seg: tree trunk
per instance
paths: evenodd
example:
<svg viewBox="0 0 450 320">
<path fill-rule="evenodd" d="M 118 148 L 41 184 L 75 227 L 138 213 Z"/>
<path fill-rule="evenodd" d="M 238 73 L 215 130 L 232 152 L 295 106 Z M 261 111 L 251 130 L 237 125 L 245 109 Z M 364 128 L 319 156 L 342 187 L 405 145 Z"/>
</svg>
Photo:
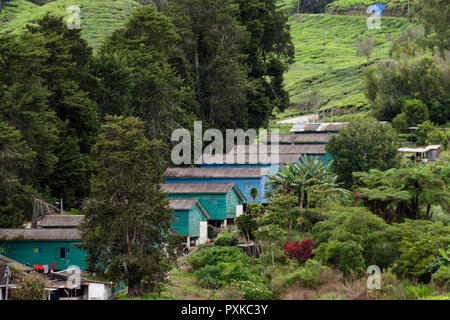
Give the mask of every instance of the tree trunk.
<svg viewBox="0 0 450 320">
<path fill-rule="evenodd" d="M 142 297 L 143 295 L 143 290 L 141 284 L 141 278 L 139 277 L 133 277 L 128 280 L 128 290 L 127 297 Z"/>
<path fill-rule="evenodd" d="M 430 213 L 431 209 L 431 205 L 428 205 L 427 208 L 426 214 L 426 218 L 427 220 L 431 220 Z"/>
<path fill-rule="evenodd" d="M 414 212 L 415 218 L 417 220 L 419 219 L 418 215 L 419 211 L 419 200 L 417 195 L 415 198 L 414 205 L 414 210 L 413 208 Z"/>
<path fill-rule="evenodd" d="M 275 268 L 274 259 L 274 249 L 272 245 L 272 260 L 273 268 Z"/>
</svg>

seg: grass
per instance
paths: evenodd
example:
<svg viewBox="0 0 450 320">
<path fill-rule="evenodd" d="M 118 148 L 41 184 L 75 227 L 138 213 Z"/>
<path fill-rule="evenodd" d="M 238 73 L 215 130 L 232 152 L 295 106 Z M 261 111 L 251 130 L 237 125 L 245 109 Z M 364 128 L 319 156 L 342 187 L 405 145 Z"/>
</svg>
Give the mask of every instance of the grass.
<svg viewBox="0 0 450 320">
<path fill-rule="evenodd" d="M 115 30 L 123 26 L 132 13 L 140 4 L 135 1 L 129 0 L 106 1 L 104 0 L 60 0 L 48 3 L 42 6 L 28 5 L 29 1 L 23 1 L 19 0 L 11 3 L 19 5 L 16 7 L 9 5 L 5 9 L 9 18 L 7 22 L 1 23 L 0 28 L 0 34 L 10 33 L 15 34 L 22 32 L 25 28 L 27 24 L 33 24 L 48 13 L 58 16 L 63 16 L 65 21 L 74 13 L 66 13 L 67 8 L 73 5 L 81 7 L 81 31 L 82 35 L 94 49 L 98 49 L 101 43 Z"/>
<path fill-rule="evenodd" d="M 139 298 L 127 298 L 127 292 L 119 294 L 116 300 L 209 300 L 215 290 L 205 289 L 197 285 L 197 282 L 193 274 L 194 273 L 189 273 L 179 269 L 174 268 L 170 273 L 171 282 L 159 296 L 157 293 L 144 293 L 143 297 Z"/>
<path fill-rule="evenodd" d="M 37 5 L 36 5 L 31 2 L 23 0 L 11 0 L 6 4 L 4 8 L 1 8 L 0 13 L 0 23 L 7 23 L 7 22 L 15 19 L 16 15 L 24 13 L 29 13 L 33 11 L 33 10 L 37 8 Z"/>
</svg>

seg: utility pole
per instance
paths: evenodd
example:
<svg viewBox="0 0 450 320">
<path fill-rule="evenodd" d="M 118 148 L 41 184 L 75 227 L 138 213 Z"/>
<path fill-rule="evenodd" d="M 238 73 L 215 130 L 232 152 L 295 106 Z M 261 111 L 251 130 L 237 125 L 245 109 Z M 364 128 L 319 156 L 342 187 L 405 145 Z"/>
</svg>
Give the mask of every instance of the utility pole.
<svg viewBox="0 0 450 320">
<path fill-rule="evenodd" d="M 8 289 L 9 285 L 10 271 L 9 266 L 7 263 L 5 272 L 6 280 L 6 287 L 5 296 L 5 300 L 8 300 Z"/>
<path fill-rule="evenodd" d="M 61 207 L 61 213 L 62 215 L 64 211 L 63 210 L 63 199 L 62 198 L 60 199 L 61 203 L 60 201 Z"/>
</svg>

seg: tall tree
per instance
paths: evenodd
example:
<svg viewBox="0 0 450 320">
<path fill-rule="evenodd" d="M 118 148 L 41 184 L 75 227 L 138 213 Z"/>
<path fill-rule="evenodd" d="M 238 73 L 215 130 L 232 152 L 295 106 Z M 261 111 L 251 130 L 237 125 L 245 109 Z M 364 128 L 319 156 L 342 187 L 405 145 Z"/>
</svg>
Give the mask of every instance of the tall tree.
<svg viewBox="0 0 450 320">
<path fill-rule="evenodd" d="M 48 52 L 42 45 L 42 36 L 31 36 L 25 33 L 20 36 L 0 36 L 0 120 L 4 125 L 2 129 L 2 145 L 7 148 L 3 156 L 12 161 L 16 162 L 17 169 L 3 169 L 14 178 L 5 178 L 5 182 L 2 205 L 10 208 L 4 211 L 3 218 L 7 219 L 8 214 L 14 216 L 14 212 L 19 211 L 24 219 L 31 218 L 32 202 L 32 196 L 38 193 L 44 193 L 48 188 L 48 180 L 53 172 L 58 159 L 55 153 L 55 145 L 58 138 L 58 118 L 48 105 L 49 92 L 45 87 L 45 82 L 41 75 L 44 63 L 49 56 Z M 19 226 L 22 221 L 14 220 L 16 222 L 9 222 L 9 226 Z M 7 152 L 14 154 L 15 150 L 19 153 L 13 156 Z"/>
<path fill-rule="evenodd" d="M 352 173 L 357 171 L 366 172 L 370 169 L 386 170 L 395 167 L 399 164 L 397 148 L 397 134 L 390 124 L 385 125 L 378 122 L 374 118 L 359 117 L 354 120 L 345 128 L 341 130 L 339 135 L 332 137 L 326 147 L 327 151 L 331 153 L 334 158 L 333 165 L 333 169 L 338 175 L 340 181 L 344 182 L 344 186 L 348 189 L 352 188 L 353 182 Z"/>
<path fill-rule="evenodd" d="M 149 137 L 169 140 L 173 130 L 180 127 L 193 126 L 193 116 L 189 116 L 198 112 L 191 83 L 184 76 L 187 69 L 185 55 L 177 46 L 180 37 L 169 18 L 156 11 L 153 6 L 144 6 L 137 9 L 124 28 L 114 32 L 101 49 L 101 54 L 105 55 L 109 52 L 116 52 L 118 59 L 124 63 L 131 72 L 131 101 L 127 103 L 125 108 L 130 107 L 133 115 L 141 117 L 146 123 L 146 132 Z M 110 93 L 117 85 L 113 81 L 110 83 L 103 82 Z M 124 72 L 122 77 L 118 78 L 128 85 L 127 80 Z M 111 60 L 117 67 L 117 62 Z M 100 109 L 106 109 L 105 105 Z"/>
<path fill-rule="evenodd" d="M 58 161 L 54 174 L 48 179 L 48 183 L 52 190 L 52 195 L 65 201 L 71 201 L 82 198 L 88 195 L 89 187 L 89 172 L 91 165 L 89 156 L 90 148 L 94 142 L 98 133 L 99 121 L 97 106 L 88 96 L 88 92 L 83 91 L 81 87 L 87 87 L 88 73 L 88 64 L 92 55 L 92 51 L 85 40 L 80 37 L 80 30 L 70 29 L 63 23 L 62 18 L 46 15 L 40 20 L 36 26 L 28 26 L 28 33 L 42 39 L 42 46 L 48 51 L 49 55 L 43 63 L 42 75 L 50 94 L 48 99 L 51 106 L 59 118 L 59 128 L 60 132 L 57 151 Z M 78 169 L 73 171 L 67 168 Z M 82 175 L 79 171 L 85 171 Z"/>
<path fill-rule="evenodd" d="M 22 226 L 26 216 L 30 217 L 31 199 L 32 194 L 36 192 L 32 186 L 24 185 L 24 175 L 29 172 L 36 157 L 36 153 L 30 148 L 24 140 L 20 130 L 16 129 L 5 122 L 0 121 L 0 228 L 13 228 Z"/>
<path fill-rule="evenodd" d="M 238 6 L 230 0 L 172 0 L 166 12 L 172 19 L 181 37 L 179 43 L 188 58 L 190 66 L 189 71 L 192 75 L 195 86 L 196 99 L 200 107 L 200 118 L 204 120 L 210 125 L 218 129 L 233 128 L 248 128 L 248 112 L 246 108 L 247 92 L 254 89 L 247 77 L 248 69 L 245 63 L 245 56 L 243 52 L 243 46 L 248 39 L 248 34 L 238 20 Z"/>
<path fill-rule="evenodd" d="M 249 93 L 247 107 L 249 116 L 248 121 L 248 126 L 257 129 L 266 125 L 274 107 L 282 111 L 289 106 L 289 96 L 284 87 L 284 80 L 283 76 L 288 67 L 294 60 L 294 46 L 291 40 L 290 31 L 287 18 L 282 12 L 277 9 L 277 1 L 273 0 L 234 0 L 239 6 L 239 21 L 246 29 L 251 36 L 244 46 L 244 52 L 247 56 L 245 61 L 249 69 L 249 80 L 256 83 L 256 91 Z"/>
<path fill-rule="evenodd" d="M 101 130 L 99 140 L 92 150 L 96 172 L 92 179 L 92 196 L 85 210 L 85 219 L 81 227 L 84 246 L 88 253 L 88 265 L 90 270 L 96 269 L 114 281 L 124 281 L 128 286 L 128 296 L 142 296 L 141 280 L 145 277 L 164 282 L 166 272 L 171 268 L 177 252 L 179 237 L 171 234 L 171 224 L 173 220 L 173 212 L 165 195 L 160 188 L 162 169 L 159 155 L 163 152 L 164 146 L 160 140 L 149 141 L 145 136 L 145 123 L 137 118 L 129 117 L 107 116 Z"/>
</svg>

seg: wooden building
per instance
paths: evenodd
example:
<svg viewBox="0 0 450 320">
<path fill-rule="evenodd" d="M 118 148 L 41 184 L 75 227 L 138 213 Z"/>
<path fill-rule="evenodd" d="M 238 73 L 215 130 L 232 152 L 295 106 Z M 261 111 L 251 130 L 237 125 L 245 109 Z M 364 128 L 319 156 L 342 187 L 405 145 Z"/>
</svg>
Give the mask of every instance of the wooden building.
<svg viewBox="0 0 450 320">
<path fill-rule="evenodd" d="M 76 265 L 81 269 L 87 269 L 84 260 L 86 252 L 76 246 L 82 243 L 81 235 L 78 229 L 74 228 L 40 228 L 38 229 L 0 229 L 0 254 L 17 261 L 30 267 L 39 270 L 63 270 L 72 265 Z"/>
<path fill-rule="evenodd" d="M 233 221 L 236 216 L 237 212 L 242 211 L 242 205 L 247 200 L 237 186 L 233 183 L 167 183 L 162 185 L 162 190 L 168 193 L 169 199 L 197 198 L 210 216 L 210 223 L 217 226 L 225 226 Z"/>
<path fill-rule="evenodd" d="M 253 200 L 250 194 L 251 188 L 256 188 L 258 192 L 256 199 L 256 203 L 265 203 L 266 201 L 264 197 L 265 189 L 265 183 L 267 180 L 267 176 L 270 171 L 269 167 L 214 167 L 216 168 L 206 167 L 202 168 L 170 168 L 165 171 L 163 177 L 167 183 L 235 183 L 247 200 L 247 202 L 252 202 Z"/>
<path fill-rule="evenodd" d="M 198 198 L 183 198 L 175 199 L 173 198 L 168 200 L 170 201 L 170 206 L 174 209 L 175 221 L 172 226 L 173 230 L 179 234 L 187 235 L 187 243 L 189 247 L 192 240 L 196 244 L 202 244 L 206 243 L 207 237 L 207 222 L 211 217 L 201 203 Z"/>
</svg>

